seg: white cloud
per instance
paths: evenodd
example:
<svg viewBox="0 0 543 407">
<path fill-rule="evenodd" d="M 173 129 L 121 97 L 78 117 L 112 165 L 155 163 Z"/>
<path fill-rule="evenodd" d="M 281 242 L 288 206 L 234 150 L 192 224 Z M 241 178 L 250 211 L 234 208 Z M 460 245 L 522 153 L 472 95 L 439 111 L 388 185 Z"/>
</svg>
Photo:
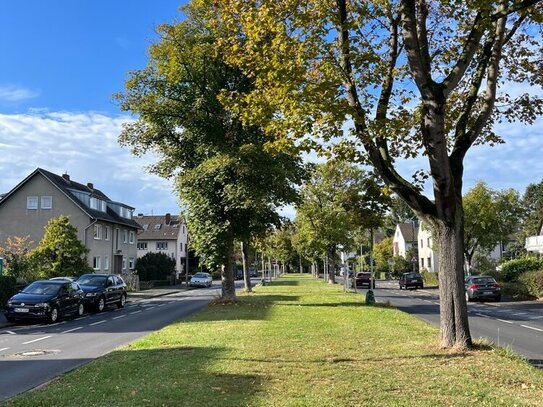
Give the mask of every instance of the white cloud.
<svg viewBox="0 0 543 407">
<path fill-rule="evenodd" d="M 19 102 L 37 97 L 39 93 L 35 91 L 21 87 L 13 85 L 0 85 L 0 101 L 12 103 L 15 102 Z"/>
<path fill-rule="evenodd" d="M 122 128 L 122 124 L 130 120 L 128 116 L 117 116 L 113 117 L 98 113 L 47 112 L 36 110 L 26 114 L 0 114 L 0 146 L 2 153 L 0 157 L 0 193 L 6 193 L 39 166 L 56 174 L 68 172 L 73 180 L 82 183 L 90 182 L 112 199 L 135 207 L 137 212 L 148 214 L 179 213 L 179 207 L 170 182 L 145 171 L 145 167 L 156 161 L 156 156 L 135 157 L 131 155 L 129 149 L 120 147 L 117 138 Z"/>
</svg>

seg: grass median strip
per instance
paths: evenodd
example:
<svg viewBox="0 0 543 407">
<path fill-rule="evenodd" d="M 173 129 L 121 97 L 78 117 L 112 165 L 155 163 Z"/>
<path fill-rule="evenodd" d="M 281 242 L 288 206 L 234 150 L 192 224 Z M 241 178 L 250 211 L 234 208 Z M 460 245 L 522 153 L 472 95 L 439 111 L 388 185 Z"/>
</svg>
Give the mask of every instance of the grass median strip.
<svg viewBox="0 0 543 407">
<path fill-rule="evenodd" d="M 476 351 L 459 353 L 437 348 L 438 331 L 424 322 L 383 304 L 365 306 L 360 295 L 343 292 L 341 287 L 328 285 L 304 275 L 290 275 L 255 290 L 254 294 L 241 296 L 235 304 L 214 303 L 188 320 L 171 325 L 62 377 L 48 386 L 13 399 L 6 405 L 19 406 L 53 405 L 58 406 L 250 406 L 469 406 L 539 406 L 543 397 L 543 372 L 502 350 L 495 350 L 481 343 Z"/>
</svg>

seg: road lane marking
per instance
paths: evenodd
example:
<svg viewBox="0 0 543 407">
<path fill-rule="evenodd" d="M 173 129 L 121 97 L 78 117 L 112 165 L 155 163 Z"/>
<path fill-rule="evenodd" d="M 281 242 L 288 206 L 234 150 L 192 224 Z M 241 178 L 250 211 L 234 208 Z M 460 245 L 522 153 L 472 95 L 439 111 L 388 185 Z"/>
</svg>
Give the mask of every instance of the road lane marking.
<svg viewBox="0 0 543 407">
<path fill-rule="evenodd" d="M 78 327 L 67 330 L 62 332 L 63 333 L 68 333 L 78 330 L 82 329 L 84 327 L 80 326 L 82 327 Z"/>
<path fill-rule="evenodd" d="M 520 325 L 523 327 L 533 330 L 541 332 L 543 332 L 543 329 L 533 327 L 525 325 Z"/>
<path fill-rule="evenodd" d="M 9 347 L 4 347 L 6 348 L 0 348 L 0 352 L 3 351 L 10 349 Z"/>
<path fill-rule="evenodd" d="M 52 337 L 52 335 L 48 335 L 50 336 L 47 336 L 40 338 L 32 340 L 25 342 L 21 343 L 24 345 L 36 342 L 47 339 L 51 337 Z"/>
<path fill-rule="evenodd" d="M 6 330 L 7 331 L 3 331 L 11 335 L 16 335 L 16 333 L 12 331 Z"/>
<path fill-rule="evenodd" d="M 130 314 L 135 314 L 140 313 L 143 311 L 139 310 L 138 311 L 130 312 Z"/>
<path fill-rule="evenodd" d="M 526 312 L 522 312 L 520 313 L 514 313 L 510 315 L 512 316 L 527 315 L 527 314 Z"/>
<path fill-rule="evenodd" d="M 76 318 L 73 320 L 77 320 L 76 321 L 88 318 L 90 316 L 83 316 L 81 317 Z"/>
<path fill-rule="evenodd" d="M 157 307 L 161 307 L 167 305 L 164 303 L 162 304 L 157 305 Z"/>
<path fill-rule="evenodd" d="M 510 324 L 514 324 L 512 323 L 514 322 L 510 321 L 496 318 L 497 321 L 498 319 L 498 321 Z"/>
<path fill-rule="evenodd" d="M 543 317 L 543 316 L 530 316 L 529 319 L 542 319 Z"/>
<path fill-rule="evenodd" d="M 64 324 L 68 321 L 63 321 L 61 322 L 56 323 L 52 324 L 49 324 L 49 327 L 56 326 L 62 324 Z"/>
<path fill-rule="evenodd" d="M 100 320 L 102 321 L 95 322 L 90 324 L 89 326 L 93 326 L 107 322 L 107 320 Z"/>
<path fill-rule="evenodd" d="M 126 315 L 119 315 L 121 316 L 114 317 L 113 320 L 114 320 L 126 317 Z"/>
<path fill-rule="evenodd" d="M 484 314 L 478 313 L 475 314 L 475 315 L 487 318 L 491 318 L 489 316 Z"/>
</svg>

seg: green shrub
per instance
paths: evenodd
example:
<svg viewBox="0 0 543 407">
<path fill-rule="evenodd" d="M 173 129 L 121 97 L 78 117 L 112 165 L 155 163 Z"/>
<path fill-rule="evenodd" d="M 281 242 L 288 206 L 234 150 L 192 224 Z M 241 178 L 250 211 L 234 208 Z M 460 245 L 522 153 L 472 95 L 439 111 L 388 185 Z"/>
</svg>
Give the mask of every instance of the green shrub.
<svg viewBox="0 0 543 407">
<path fill-rule="evenodd" d="M 502 295 L 509 296 L 516 300 L 533 300 L 535 297 L 530 294 L 527 287 L 524 283 L 518 281 L 516 282 L 504 282 L 500 283 L 502 290 Z"/>
<path fill-rule="evenodd" d="M 175 260 L 162 253 L 149 252 L 140 258 L 137 259 L 136 266 L 136 271 L 141 281 L 164 280 L 169 280 L 171 275 L 175 270 Z"/>
<path fill-rule="evenodd" d="M 221 272 L 219 271 L 214 271 L 216 272 L 212 272 L 211 275 L 213 280 L 220 280 L 221 278 Z"/>
<path fill-rule="evenodd" d="M 170 286 L 171 284 L 171 280 L 167 279 L 169 280 L 151 280 L 150 283 L 151 283 L 153 287 L 161 287 Z"/>
<path fill-rule="evenodd" d="M 543 298 L 543 273 L 542 269 L 537 271 L 533 271 L 527 272 L 523 274 L 519 277 L 519 283 L 523 284 L 526 288 L 527 292 L 532 296 L 536 298 Z"/>
<path fill-rule="evenodd" d="M 520 275 L 526 272 L 539 270 L 543 270 L 543 262 L 541 259 L 534 257 L 525 257 L 507 261 L 501 264 L 501 271 L 504 281 L 507 282 L 517 281 Z"/>
<path fill-rule="evenodd" d="M 438 273 L 436 272 L 429 272 L 426 268 L 422 268 L 420 271 L 421 275 L 422 275 L 425 286 L 438 286 L 439 284 Z"/>
<path fill-rule="evenodd" d="M 8 299 L 16 293 L 16 278 L 12 276 L 0 276 L 0 309 L 3 309 Z"/>
</svg>

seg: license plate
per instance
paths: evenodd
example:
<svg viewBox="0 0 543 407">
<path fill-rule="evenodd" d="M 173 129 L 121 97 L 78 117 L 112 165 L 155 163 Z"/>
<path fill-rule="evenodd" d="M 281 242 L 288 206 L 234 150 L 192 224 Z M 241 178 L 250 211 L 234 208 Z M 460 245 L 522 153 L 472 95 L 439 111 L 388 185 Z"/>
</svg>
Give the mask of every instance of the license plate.
<svg viewBox="0 0 543 407">
<path fill-rule="evenodd" d="M 483 294 L 492 294 L 492 292 L 490 291 L 487 291 L 483 292 Z"/>
<path fill-rule="evenodd" d="M 25 308 L 15 308 L 14 311 L 16 312 L 25 313 L 29 312 L 29 309 Z"/>
<path fill-rule="evenodd" d="M 412 280 L 409 282 L 414 283 L 418 282 L 416 281 L 418 280 Z"/>
</svg>

